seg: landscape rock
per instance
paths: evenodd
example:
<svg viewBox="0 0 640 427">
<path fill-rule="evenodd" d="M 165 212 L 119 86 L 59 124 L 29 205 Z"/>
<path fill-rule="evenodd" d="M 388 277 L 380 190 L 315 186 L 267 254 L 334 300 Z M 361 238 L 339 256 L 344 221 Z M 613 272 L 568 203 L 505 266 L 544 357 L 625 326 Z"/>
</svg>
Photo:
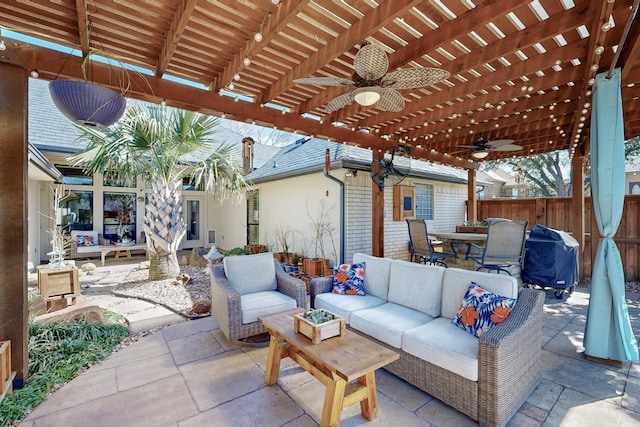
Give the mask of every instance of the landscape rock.
<svg viewBox="0 0 640 427">
<path fill-rule="evenodd" d="M 179 264 L 180 266 L 184 266 L 188 265 L 188 260 L 186 256 L 187 255 L 183 255 L 180 259 Z"/>
<path fill-rule="evenodd" d="M 206 267 L 207 265 L 207 260 L 200 254 L 199 250 L 194 248 L 190 254 L 189 265 L 202 267 Z"/>
<path fill-rule="evenodd" d="M 94 271 L 98 268 L 97 267 L 94 263 L 88 262 L 90 263 L 86 263 L 81 266 L 81 270 L 87 273 L 89 273 Z"/>
<path fill-rule="evenodd" d="M 194 302 L 192 307 L 192 311 L 197 314 L 205 314 L 211 311 L 211 300 L 205 298 L 201 298 L 199 299 L 198 299 Z"/>
<path fill-rule="evenodd" d="M 71 319 L 80 319 L 88 322 L 99 323 L 103 324 L 108 322 L 101 308 L 93 303 L 89 298 L 80 295 L 76 297 L 76 303 L 63 308 L 59 306 L 67 303 L 64 301 L 52 301 L 59 308 L 47 314 L 41 297 L 35 298 L 40 300 L 30 304 L 29 313 L 36 316 L 33 320 L 46 323 L 53 323 Z M 52 310 L 54 309 L 52 303 Z"/>
</svg>

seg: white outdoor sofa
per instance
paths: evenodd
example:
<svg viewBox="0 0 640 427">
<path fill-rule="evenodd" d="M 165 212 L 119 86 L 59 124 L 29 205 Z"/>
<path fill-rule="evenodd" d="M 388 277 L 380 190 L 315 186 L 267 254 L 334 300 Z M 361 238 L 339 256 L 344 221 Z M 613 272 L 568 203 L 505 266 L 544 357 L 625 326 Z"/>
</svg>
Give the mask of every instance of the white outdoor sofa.
<svg viewBox="0 0 640 427">
<path fill-rule="evenodd" d="M 312 306 L 329 310 L 345 318 L 351 330 L 367 337 L 399 353 L 401 359 L 386 366 L 387 370 L 469 416 L 483 426 L 505 426 L 539 382 L 540 373 L 542 325 L 544 293 L 530 289 L 519 289 L 516 279 L 511 276 L 428 265 L 355 254 L 352 262 L 365 262 L 364 283 L 367 296 L 332 294 L 332 277 L 314 278 L 310 284 Z M 490 329 L 479 338 L 451 323 L 472 280 L 495 294 L 518 299 L 507 319 Z"/>
</svg>

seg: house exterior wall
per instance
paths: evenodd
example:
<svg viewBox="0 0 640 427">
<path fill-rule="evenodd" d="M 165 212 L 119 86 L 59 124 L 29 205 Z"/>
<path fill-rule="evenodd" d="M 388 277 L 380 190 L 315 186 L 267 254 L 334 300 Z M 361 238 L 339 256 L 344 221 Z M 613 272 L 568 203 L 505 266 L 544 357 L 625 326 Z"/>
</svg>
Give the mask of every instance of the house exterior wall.
<svg viewBox="0 0 640 427">
<path fill-rule="evenodd" d="M 246 245 L 247 239 L 246 200 L 228 200 L 222 203 L 215 200 L 209 195 L 206 199 L 208 215 L 206 222 L 210 229 L 216 230 L 216 246 L 221 250 L 228 250 Z M 207 238 L 205 233 L 205 239 Z"/>
<path fill-rule="evenodd" d="M 625 195 L 635 194 L 639 194 L 640 188 L 640 175 L 636 172 L 626 172 L 625 179 L 626 183 L 625 184 Z"/>
<path fill-rule="evenodd" d="M 289 233 L 289 250 L 309 257 L 322 256 L 323 251 L 326 258 L 331 260 L 332 265 L 339 259 L 340 207 L 340 188 L 338 184 L 325 177 L 321 172 L 312 174 L 257 184 L 253 187 L 260 191 L 260 209 L 259 213 L 260 243 L 265 245 L 273 252 L 279 252 L 283 250 L 278 238 L 281 232 Z M 316 250 L 314 229 L 312 225 L 312 218 L 317 221 L 324 210 L 324 220 L 331 225 L 333 239 L 335 243 L 335 250 L 330 238 L 325 239 L 323 247 Z M 216 219 L 217 223 L 221 224 L 231 221 L 230 217 L 234 215 L 233 210 L 227 211 L 228 202 L 224 202 L 223 209 L 216 211 L 221 217 Z M 246 227 L 243 232 L 243 240 L 236 245 L 245 244 L 246 240 Z M 242 216 L 245 228 L 246 226 L 246 204 Z M 340 173 L 331 173 L 336 177 L 341 178 Z M 239 217 L 240 213 L 236 211 L 235 215 Z"/>
<path fill-rule="evenodd" d="M 354 253 L 359 252 L 371 254 L 372 249 L 371 238 L 372 234 L 371 189 L 372 182 L 368 172 L 359 172 L 356 177 L 345 177 L 346 191 L 345 198 L 346 202 L 345 263 L 352 259 Z M 429 229 L 444 231 L 454 231 L 456 225 L 462 224 L 465 219 L 467 192 L 466 184 L 453 184 L 420 179 L 408 179 L 402 182 L 403 185 L 430 184 L 434 186 L 434 219 L 428 222 Z M 384 202 L 384 251 L 385 257 L 405 260 L 409 260 L 410 256 L 408 245 L 409 238 L 407 226 L 405 221 L 393 221 L 393 191 L 391 186 L 385 189 Z"/>
<path fill-rule="evenodd" d="M 28 239 L 27 262 L 31 263 L 34 267 L 40 265 L 40 261 L 41 257 L 46 257 L 46 253 L 41 255 L 41 251 L 40 238 L 42 234 L 49 237 L 46 231 L 46 227 L 41 227 L 41 223 L 45 218 L 40 218 L 44 215 L 48 214 L 49 210 L 47 205 L 41 206 L 40 201 L 41 187 L 46 186 L 46 182 L 37 181 L 29 179 L 28 184 L 27 195 L 28 199 L 27 203 L 28 209 L 27 215 L 28 227 Z"/>
</svg>

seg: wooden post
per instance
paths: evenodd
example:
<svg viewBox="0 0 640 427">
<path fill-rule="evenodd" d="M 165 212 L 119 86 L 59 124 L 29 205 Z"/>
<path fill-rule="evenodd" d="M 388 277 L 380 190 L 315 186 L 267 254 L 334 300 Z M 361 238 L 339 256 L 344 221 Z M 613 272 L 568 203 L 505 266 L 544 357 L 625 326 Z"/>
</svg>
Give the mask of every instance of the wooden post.
<svg viewBox="0 0 640 427">
<path fill-rule="evenodd" d="M 3 279 L 0 283 L 0 340 L 11 340 L 12 356 L 12 370 L 16 372 L 14 387 L 18 388 L 22 386 L 28 375 L 27 325 L 28 302 L 27 297 L 27 215 L 28 159 L 27 136 L 28 98 L 28 72 L 25 68 L 0 62 L 0 142 L 2 165 L 0 172 L 0 229 L 3 235 L 0 241 L 0 269 L 3 273 Z"/>
<path fill-rule="evenodd" d="M 476 169 L 468 169 L 468 190 L 467 213 L 467 221 L 470 221 L 474 222 L 478 220 L 477 200 L 476 193 L 476 185 L 477 187 L 476 178 Z"/>
<path fill-rule="evenodd" d="M 579 269 L 581 276 L 584 276 L 584 271 L 585 241 L 586 243 L 585 235 L 586 231 L 585 222 L 585 208 L 584 185 L 584 155 L 580 155 L 576 152 L 572 160 L 572 172 L 573 176 L 572 185 L 572 199 L 571 203 L 572 209 L 572 218 L 571 220 L 573 236 L 578 242 L 580 246 L 579 251 L 580 267 Z"/>
<path fill-rule="evenodd" d="M 372 256 L 384 257 L 384 191 L 380 189 L 377 183 L 372 182 Z M 374 159 L 372 163 L 372 176 L 383 169 L 380 162 L 384 156 L 384 151 L 379 151 L 373 153 Z"/>
</svg>

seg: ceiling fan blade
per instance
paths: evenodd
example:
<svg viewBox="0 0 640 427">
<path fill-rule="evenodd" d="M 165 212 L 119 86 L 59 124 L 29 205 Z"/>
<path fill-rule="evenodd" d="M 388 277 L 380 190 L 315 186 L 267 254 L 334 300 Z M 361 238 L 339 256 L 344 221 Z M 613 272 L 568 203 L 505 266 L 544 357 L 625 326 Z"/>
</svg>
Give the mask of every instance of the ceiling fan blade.
<svg viewBox="0 0 640 427">
<path fill-rule="evenodd" d="M 381 84 L 385 87 L 397 89 L 408 89 L 432 85 L 446 79 L 451 75 L 448 71 L 436 68 L 426 68 L 417 68 L 399 69 L 392 72 L 385 76 Z"/>
<path fill-rule="evenodd" d="M 375 107 L 382 109 L 386 111 L 394 112 L 398 112 L 404 109 L 405 103 L 404 99 L 400 93 L 393 89 L 387 88 L 381 89 L 381 97 L 379 101 L 375 104 Z"/>
<path fill-rule="evenodd" d="M 522 149 L 522 147 L 518 145 L 512 144 L 506 144 L 508 145 L 503 145 L 496 147 L 487 147 L 489 151 L 518 151 Z"/>
<path fill-rule="evenodd" d="M 326 105 L 325 110 L 328 114 L 344 107 L 350 104 L 354 101 L 353 95 L 353 91 L 351 91 L 338 96 L 333 99 Z"/>
<path fill-rule="evenodd" d="M 500 139 L 502 140 L 486 141 L 486 146 L 490 148 L 496 148 L 501 146 L 513 144 L 514 140 L 510 139 Z"/>
<path fill-rule="evenodd" d="M 360 48 L 360 49 L 355 56 L 354 61 L 354 69 L 359 76 L 366 80 L 376 80 L 382 77 L 387 72 L 389 64 L 387 56 L 383 49 L 373 44 L 368 44 Z"/>
<path fill-rule="evenodd" d="M 294 83 L 300 84 L 304 84 L 326 86 L 352 86 L 354 85 L 353 81 L 348 79 L 336 77 L 311 77 L 307 78 L 302 78 L 293 80 Z"/>
</svg>

